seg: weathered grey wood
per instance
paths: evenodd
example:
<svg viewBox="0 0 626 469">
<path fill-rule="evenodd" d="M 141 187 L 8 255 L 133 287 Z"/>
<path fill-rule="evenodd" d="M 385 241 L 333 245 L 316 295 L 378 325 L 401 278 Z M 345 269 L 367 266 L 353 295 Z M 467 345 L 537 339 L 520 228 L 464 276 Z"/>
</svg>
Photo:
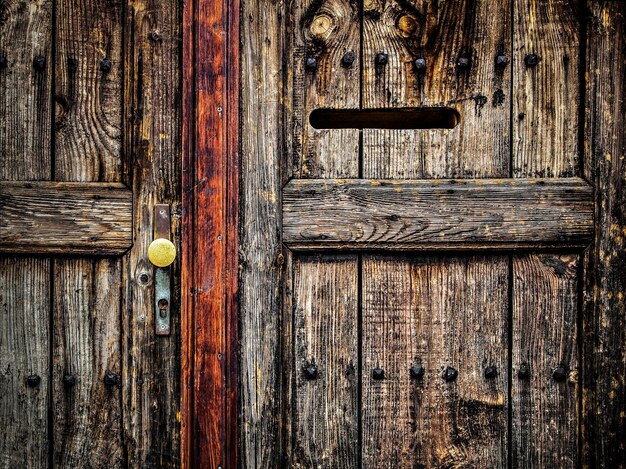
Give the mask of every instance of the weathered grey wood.
<svg viewBox="0 0 626 469">
<path fill-rule="evenodd" d="M 584 246 L 590 241 L 593 231 L 592 188 L 582 179 L 522 180 L 443 180 L 293 180 L 283 190 L 283 230 L 285 243 L 294 248 L 326 249 L 330 248 L 431 249 L 454 248 L 501 248 L 567 245 Z"/>
<path fill-rule="evenodd" d="M 181 78 L 180 60 L 182 33 L 181 22 L 183 3 L 176 0 L 138 0 L 126 5 L 123 19 L 124 37 L 124 142 L 123 179 L 133 191 L 133 246 L 123 261 L 122 287 L 125 295 L 122 311 L 123 403 L 125 449 L 130 467 L 178 467 L 180 463 L 180 349 L 181 345 L 180 318 L 180 254 L 172 266 L 171 300 L 171 336 L 155 337 L 154 314 L 154 288 L 153 267 L 147 259 L 147 249 L 153 238 L 155 203 L 169 204 L 171 211 L 171 239 L 181 254 L 181 104 L 180 100 Z"/>
<path fill-rule="evenodd" d="M 363 345 L 363 467 L 507 467 L 507 426 L 508 264 L 505 257 L 396 257 L 366 254 L 363 258 Z M 449 383 L 441 375 L 448 366 L 458 369 L 458 379 Z M 410 378 L 409 368 L 417 365 L 425 368 L 422 380 Z M 488 365 L 497 368 L 496 379 L 486 379 L 483 372 Z M 385 376 L 382 380 L 373 379 L 372 370 L 376 367 L 383 368 Z"/>
<path fill-rule="evenodd" d="M 363 175 L 367 178 L 508 177 L 509 155 L 511 65 L 496 66 L 496 54 L 511 56 L 511 4 L 506 1 L 478 0 L 457 0 L 441 2 L 415 1 L 411 2 L 366 0 L 363 4 L 363 51 L 362 102 L 364 108 L 395 108 L 419 106 L 451 106 L 461 113 L 460 123 L 453 129 L 420 131 L 406 130 L 364 130 L 363 135 Z M 469 57 L 469 69 L 462 71 L 456 65 L 459 57 Z M 387 65 L 376 65 L 376 56 L 384 52 L 389 56 Z M 416 58 L 424 58 L 426 69 L 419 73 L 414 62 Z"/>
<path fill-rule="evenodd" d="M 584 3 L 590 13 L 587 26 L 586 72 L 587 76 L 584 152 L 584 175 L 596 186 L 596 230 L 594 246 L 586 252 L 584 267 L 583 328 L 582 418 L 581 435 L 583 464 L 587 467 L 606 469 L 624 466 L 626 459 L 626 445 L 623 438 L 626 433 L 626 300 L 626 251 L 623 246 L 626 233 L 626 191 L 623 184 L 626 179 L 626 166 L 623 156 L 626 152 L 626 139 L 624 134 L 626 110 L 626 4 L 622 2 L 601 2 L 589 1 Z"/>
<path fill-rule="evenodd" d="M 512 173 L 514 177 L 570 177 L 580 174 L 578 141 L 579 127 L 580 80 L 585 78 L 579 74 L 580 22 L 580 4 L 575 0 L 514 0 L 515 17 L 513 34 L 514 56 L 512 61 L 514 98 L 513 107 L 513 162 Z M 527 65 L 526 57 L 533 54 L 538 55 L 538 63 L 534 66 Z"/>
<path fill-rule="evenodd" d="M 280 354 L 279 326 L 281 267 L 278 258 L 282 253 L 281 238 L 277 225 L 280 218 L 279 206 L 282 168 L 284 163 L 281 137 L 282 131 L 282 45 L 287 34 L 285 2 L 264 0 L 255 1 L 243 0 L 242 4 L 241 38 L 242 42 L 241 65 L 242 86 L 241 91 L 242 110 L 241 114 L 240 247 L 240 369 L 240 463 L 242 467 L 280 467 L 280 457 L 278 453 L 279 431 L 278 358 Z"/>
<path fill-rule="evenodd" d="M 50 290 L 49 283 L 49 273 L 50 263 L 49 259 L 2 257 L 0 261 L 0 401 L 0 467 L 8 469 L 18 467 L 46 468 L 48 464 L 48 447 L 51 436 L 48 431 L 49 381 L 49 323 L 48 319 Z M 35 375 L 42 379 L 36 387 L 27 387 L 26 378 Z"/>
<path fill-rule="evenodd" d="M 358 327 L 357 323 L 358 287 L 358 260 L 356 255 L 344 256 L 298 256 L 294 263 L 294 321 L 295 339 L 294 348 L 295 400 L 293 429 L 295 440 L 293 467 L 358 467 L 359 454 L 358 437 L 358 421 L 359 403 L 357 399 L 358 383 Z M 315 366 L 318 379 L 307 379 L 303 370 L 309 366 Z"/>
<path fill-rule="evenodd" d="M 53 390 L 54 464 L 61 467 L 79 467 L 86 464 L 95 467 L 125 467 L 125 457 L 122 444 L 121 386 L 105 384 L 104 378 L 107 373 L 113 373 L 119 377 L 121 368 L 119 310 L 121 290 L 120 286 L 121 260 L 113 258 L 95 260 L 83 259 L 58 259 L 54 261 L 54 275 L 53 368 L 52 372 Z M 67 384 L 68 376 L 75 380 L 73 387 Z"/>
<path fill-rule="evenodd" d="M 0 186 L 0 210 L 3 216 L 3 220 L 0 226 L 0 252 L 86 254 L 119 254 L 125 252 L 132 244 L 131 234 L 132 220 L 132 193 L 119 183 L 86 183 L 1 181 Z"/>
<path fill-rule="evenodd" d="M 529 255 L 513 257 L 512 338 L 512 364 L 513 368 L 511 385 L 512 427 L 512 463 L 514 468 L 547 467 L 578 467 L 577 449 L 579 404 L 578 387 L 579 376 L 577 339 L 579 255 Z M 564 381 L 555 380 L 552 373 L 560 367 L 568 374 Z M 524 367 L 529 368 L 530 377 L 520 377 L 519 372 Z"/>
<path fill-rule="evenodd" d="M 26 258 L 4 257 L 0 259 L 0 429 L 0 467 L 7 468 L 22 467 L 43 468 L 48 466 L 50 439 L 47 416 L 50 403 L 49 353 L 50 343 L 49 319 L 50 303 L 50 260 L 45 258 Z M 0 54 L 7 58 L 7 68 L 0 68 L 0 181 L 45 180 L 50 179 L 51 91 L 50 57 L 52 40 L 52 2 L 13 1 L 2 3 L 0 17 Z M 42 378 L 35 388 L 27 387 L 25 380 L 31 374 Z M 44 69 L 34 68 L 34 58 L 44 58 Z M 5 223 L 5 214 L 0 210 L 0 231 Z"/>
</svg>

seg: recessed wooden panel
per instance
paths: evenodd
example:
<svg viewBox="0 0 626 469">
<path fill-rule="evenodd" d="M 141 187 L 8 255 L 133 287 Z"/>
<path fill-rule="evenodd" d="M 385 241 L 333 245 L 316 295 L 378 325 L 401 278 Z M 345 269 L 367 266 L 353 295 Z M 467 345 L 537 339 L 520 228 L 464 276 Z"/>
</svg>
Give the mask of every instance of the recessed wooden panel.
<svg viewBox="0 0 626 469">
<path fill-rule="evenodd" d="M 511 396 L 512 414 L 512 467 L 578 467 L 577 451 L 579 411 L 578 393 L 579 379 L 577 325 L 578 315 L 579 255 L 529 255 L 513 257 L 512 331 L 513 335 Z"/>
<path fill-rule="evenodd" d="M 16 182 L 0 181 L 0 209 L 3 215 L 3 222 L 0 228 L 0 252 L 86 254 L 122 254 L 132 245 L 132 193 L 119 183 Z"/>
<path fill-rule="evenodd" d="M 363 335 L 362 351 L 363 355 L 363 467 L 507 467 L 508 360 L 508 264 L 505 257 L 395 257 L 363 256 L 363 291 L 362 295 Z M 448 382 L 441 377 L 447 366 L 458 371 L 458 379 Z M 425 368 L 423 379 L 413 379 L 408 369 L 418 365 Z M 374 379 L 371 372 L 376 366 L 384 369 L 384 379 Z M 484 377 L 487 366 L 496 366 L 496 377 L 491 379 Z"/>
<path fill-rule="evenodd" d="M 359 459 L 358 430 L 359 403 L 357 398 L 359 381 L 358 370 L 358 274 L 357 255 L 351 256 L 298 256 L 294 264 L 294 307 L 295 321 L 294 361 L 295 387 L 294 430 L 295 437 L 293 466 L 298 467 L 334 467 L 357 468 Z M 314 366 L 318 377 L 305 376 L 304 368 Z"/>
</svg>

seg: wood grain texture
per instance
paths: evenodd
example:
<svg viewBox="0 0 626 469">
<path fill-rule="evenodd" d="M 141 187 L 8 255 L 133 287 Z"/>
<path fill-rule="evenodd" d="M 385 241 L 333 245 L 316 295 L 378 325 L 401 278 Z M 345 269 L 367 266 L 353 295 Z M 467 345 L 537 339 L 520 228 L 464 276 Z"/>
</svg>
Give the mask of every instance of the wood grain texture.
<svg viewBox="0 0 626 469">
<path fill-rule="evenodd" d="M 356 248 L 404 249 L 425 248 L 432 249 L 468 247 L 481 248 L 503 248 L 537 246 L 574 245 L 585 246 L 591 240 L 593 229 L 592 187 L 580 179 L 525 180 L 483 179 L 454 181 L 344 180 L 294 180 L 286 186 L 283 193 L 283 232 L 285 244 L 300 248 Z"/>
<path fill-rule="evenodd" d="M 2 2 L 0 25 L 0 54 L 7 59 L 7 67 L 0 70 L 0 175 L 2 180 L 45 180 L 50 178 L 51 99 L 52 95 L 51 88 L 52 2 L 48 1 L 32 2 L 25 0 Z M 40 70 L 34 67 L 34 58 L 44 57 L 44 69 Z"/>
<path fill-rule="evenodd" d="M 53 349 L 53 398 L 54 464 L 63 467 L 87 465 L 93 467 L 125 467 L 125 457 L 122 444 L 122 411 L 120 386 L 106 384 L 104 379 L 107 372 L 120 376 L 122 363 L 120 349 L 121 345 L 119 307 L 121 299 L 121 260 L 113 258 L 96 260 L 84 259 L 57 259 L 54 263 L 55 290 L 54 294 Z M 63 380 L 72 375 L 76 383 L 71 387 Z"/>
<path fill-rule="evenodd" d="M 241 73 L 242 80 L 241 93 L 242 111 L 241 122 L 240 243 L 242 247 L 239 258 L 240 264 L 240 375 L 240 467 L 279 467 L 279 386 L 279 321 L 281 281 L 281 267 L 279 259 L 282 254 L 281 238 L 278 225 L 281 216 L 279 206 L 282 171 L 284 150 L 282 138 L 282 106 L 283 54 L 282 45 L 286 39 L 285 4 L 282 0 L 243 0 L 242 8 L 241 36 L 242 40 Z"/>
<path fill-rule="evenodd" d="M 57 3 L 56 11 L 55 103 L 55 174 L 58 180 L 75 181 L 121 181 L 122 113 L 122 38 L 121 15 L 123 2 L 119 0 L 98 1 L 92 0 L 71 0 Z M 101 70 L 101 61 L 106 58 L 110 61 L 110 71 Z"/>
<path fill-rule="evenodd" d="M 24 467 L 47 468 L 49 461 L 49 445 L 52 438 L 48 430 L 48 411 L 50 404 L 49 350 L 50 346 L 50 260 L 45 258 L 25 258 L 3 257 L 0 261 L 0 397 L 0 468 Z M 46 180 L 50 179 L 51 93 L 52 2 L 38 2 L 16 1 L 2 3 L 0 18 L 0 54 L 7 58 L 7 67 L 0 70 L 0 181 Z M 25 380 L 29 375 L 38 375 L 41 379 L 39 385 L 33 388 L 27 386 Z M 44 57 L 43 71 L 34 67 L 34 60 L 38 57 Z M 0 225 L 4 225 L 5 218 L 2 214 Z"/>
<path fill-rule="evenodd" d="M 513 35 L 514 55 L 512 63 L 514 99 L 513 106 L 513 162 L 512 173 L 514 177 L 570 177 L 580 174 L 578 141 L 579 131 L 580 80 L 585 78 L 579 74 L 580 50 L 580 25 L 579 2 L 572 0 L 514 0 L 513 8 L 515 15 Z M 525 58 L 533 54 L 537 56 L 538 64 L 530 67 Z"/>
<path fill-rule="evenodd" d="M 376 255 L 363 255 L 363 346 L 363 467 L 507 467 L 507 449 L 508 273 L 508 264 L 505 257 L 395 257 Z M 459 371 L 456 381 L 446 382 L 441 375 L 449 365 Z M 411 379 L 408 368 L 422 365 L 426 372 L 421 380 Z M 483 372 L 487 366 L 496 366 L 496 379 L 486 379 Z M 372 379 L 372 369 L 382 367 L 386 376 L 381 380 Z"/>
<path fill-rule="evenodd" d="M 578 467 L 578 417 L 579 413 L 578 390 L 579 373 L 577 331 L 578 311 L 579 255 L 528 255 L 513 257 L 512 342 L 512 359 L 513 369 L 511 387 L 512 425 L 512 467 Z M 554 370 L 561 367 L 568 373 L 564 381 L 559 381 L 553 377 Z M 520 378 L 517 373 L 525 366 L 529 368 L 530 376 Z"/>
<path fill-rule="evenodd" d="M 49 259 L 2 257 L 0 261 L 0 390 L 2 397 L 0 401 L 0 467 L 7 468 L 21 467 L 44 468 L 48 466 L 48 446 L 52 438 L 48 431 L 48 416 L 50 381 L 48 356 L 50 335 L 48 318 L 50 295 L 49 271 L 50 263 Z M 36 387 L 27 387 L 26 378 L 35 374 L 42 379 Z"/>
<path fill-rule="evenodd" d="M 0 209 L 3 214 L 3 221 L 0 227 L 0 252 L 84 254 L 122 254 L 132 245 L 132 193 L 119 183 L 92 183 L 38 182 L 6 182 L 0 182 Z"/>
<path fill-rule="evenodd" d="M 133 246 L 122 262 L 124 299 L 122 307 L 122 356 L 124 441 L 130 467 L 177 467 L 181 464 L 180 435 L 180 346 L 182 336 L 180 324 L 181 264 L 179 255 L 171 267 L 171 335 L 160 337 L 154 336 L 154 284 L 153 267 L 147 258 L 148 247 L 153 238 L 154 223 L 153 219 L 154 205 L 158 203 L 169 204 L 171 215 L 171 239 L 180 253 L 181 241 L 181 96 L 181 23 L 182 3 L 174 0 L 164 1 L 141 0 L 128 3 L 122 20 L 125 42 L 123 59 L 124 75 L 123 159 L 122 164 L 124 182 L 133 190 Z"/>
<path fill-rule="evenodd" d="M 586 252 L 584 268 L 583 340 L 582 406 L 583 417 L 581 438 L 583 464 L 589 467 L 606 468 L 623 467 L 626 460 L 626 443 L 623 436 L 626 432 L 626 301 L 626 252 L 623 247 L 626 231 L 626 165 L 623 156 L 626 152 L 626 141 L 624 133 L 626 106 L 626 5 L 621 2 L 591 2 L 586 2 L 589 13 L 587 35 L 586 64 L 587 75 L 585 137 L 585 176 L 596 186 L 596 233 L 593 247 Z"/>
<path fill-rule="evenodd" d="M 457 0 L 442 2 L 413 1 L 409 2 L 368 0 L 363 3 L 362 108 L 397 108 L 417 106 L 451 106 L 460 112 L 460 124 L 452 130 L 365 130 L 363 136 L 363 176 L 370 178 L 390 177 L 389 170 L 398 178 L 481 177 L 508 176 L 511 65 L 496 66 L 496 54 L 511 55 L 510 2 Z M 469 67 L 465 70 L 457 69 L 458 57 L 469 58 Z M 388 54 L 387 65 L 376 65 L 376 55 L 380 53 Z M 425 60 L 425 70 L 419 72 L 414 64 L 417 57 Z"/>
<path fill-rule="evenodd" d="M 298 256 L 294 263 L 294 326 L 295 334 L 294 347 L 295 401 L 293 430 L 295 437 L 294 460 L 289 463 L 293 467 L 358 467 L 359 456 L 358 433 L 358 423 L 359 403 L 357 399 L 358 383 L 358 260 L 356 255 L 346 256 Z M 317 379 L 307 379 L 303 371 L 306 366 L 316 366 Z"/>
<path fill-rule="evenodd" d="M 309 122 L 310 113 L 316 108 L 358 108 L 360 104 L 360 66 L 359 11 L 357 2 L 346 0 L 332 0 L 325 2 L 308 0 L 294 3 L 290 12 L 293 41 L 291 62 L 293 79 L 292 146 L 293 150 L 294 172 L 298 177 L 306 178 L 323 177 L 347 177 L 358 174 L 359 158 L 359 129 L 325 130 L 314 129 Z M 349 66 L 343 59 L 347 53 L 352 53 L 353 61 Z M 315 60 L 315 68 L 307 66 L 307 61 Z"/>
</svg>

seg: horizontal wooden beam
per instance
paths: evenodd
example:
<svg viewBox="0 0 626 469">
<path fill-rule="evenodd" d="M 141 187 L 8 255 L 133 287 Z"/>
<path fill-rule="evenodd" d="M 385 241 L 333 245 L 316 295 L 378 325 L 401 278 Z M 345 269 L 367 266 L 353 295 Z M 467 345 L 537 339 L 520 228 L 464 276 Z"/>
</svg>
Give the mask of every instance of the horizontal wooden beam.
<svg viewBox="0 0 626 469">
<path fill-rule="evenodd" d="M 302 179 L 290 181 L 283 190 L 283 242 L 294 249 L 379 249 L 392 250 L 415 249 L 490 249 L 582 247 L 588 244 L 593 235 L 593 188 L 581 179 L 569 178 L 565 179 L 490 179 L 468 180 L 356 180 Z"/>
<path fill-rule="evenodd" d="M 0 253 L 77 254 L 104 255 L 121 254 L 132 245 L 132 192 L 119 183 L 97 183 L 0 181 Z"/>
</svg>

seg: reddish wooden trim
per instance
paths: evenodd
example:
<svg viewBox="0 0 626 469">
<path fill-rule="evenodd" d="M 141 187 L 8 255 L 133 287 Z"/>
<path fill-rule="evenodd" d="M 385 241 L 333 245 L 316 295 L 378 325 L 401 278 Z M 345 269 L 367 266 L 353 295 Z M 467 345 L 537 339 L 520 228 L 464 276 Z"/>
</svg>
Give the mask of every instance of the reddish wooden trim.
<svg viewBox="0 0 626 469">
<path fill-rule="evenodd" d="M 182 296 L 182 394 L 181 402 L 182 467 L 235 468 L 237 464 L 237 273 L 238 164 L 239 120 L 238 114 L 239 88 L 239 0 L 190 0 L 185 3 L 183 18 L 184 31 L 183 60 L 183 223 Z"/>
</svg>

